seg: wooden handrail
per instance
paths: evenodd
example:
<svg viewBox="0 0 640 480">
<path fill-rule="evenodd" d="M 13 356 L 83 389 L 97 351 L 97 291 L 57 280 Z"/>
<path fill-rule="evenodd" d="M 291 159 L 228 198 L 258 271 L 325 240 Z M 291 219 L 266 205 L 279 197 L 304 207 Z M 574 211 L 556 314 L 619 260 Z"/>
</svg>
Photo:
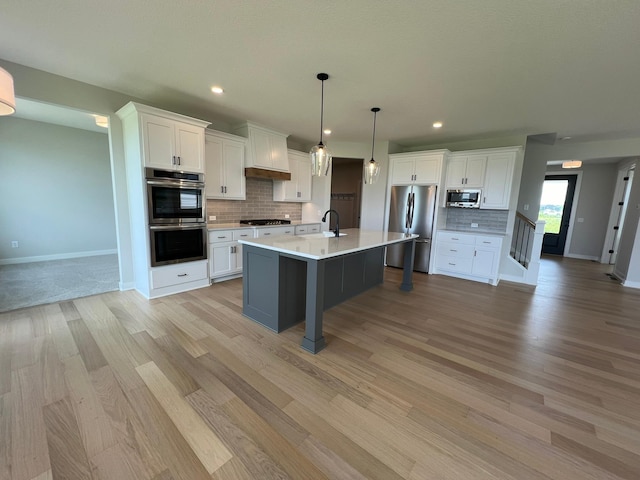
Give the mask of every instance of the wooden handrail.
<svg viewBox="0 0 640 480">
<path fill-rule="evenodd" d="M 535 229 L 536 225 L 536 223 L 528 218 L 524 215 L 517 211 L 516 214 L 516 216 L 523 220 L 524 222 L 528 223 L 531 227 Z"/>
</svg>

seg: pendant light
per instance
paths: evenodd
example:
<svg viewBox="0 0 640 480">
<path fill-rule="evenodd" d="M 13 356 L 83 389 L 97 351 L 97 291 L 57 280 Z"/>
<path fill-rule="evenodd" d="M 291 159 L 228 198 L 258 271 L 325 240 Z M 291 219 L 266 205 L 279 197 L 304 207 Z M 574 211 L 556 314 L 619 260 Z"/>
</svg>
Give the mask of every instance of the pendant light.
<svg viewBox="0 0 640 480">
<path fill-rule="evenodd" d="M 328 79 L 329 75 L 325 73 L 317 73 L 317 79 L 322 81 L 321 111 L 320 134 L 320 142 L 310 150 L 310 154 L 312 166 L 312 176 L 326 176 L 331 168 L 331 161 L 332 157 L 326 146 L 323 143 L 323 120 L 324 98 L 324 81 Z"/>
<path fill-rule="evenodd" d="M 13 77 L 7 71 L 0 67 L 0 115 L 10 115 L 14 113 L 16 104 L 15 99 Z"/>
<path fill-rule="evenodd" d="M 376 114 L 382 109 L 375 107 L 370 110 L 374 113 L 373 129 L 372 146 L 371 160 L 365 163 L 364 168 L 364 180 L 365 184 L 372 184 L 376 182 L 378 178 L 380 169 L 380 164 L 374 160 L 375 133 L 376 123 Z"/>
</svg>

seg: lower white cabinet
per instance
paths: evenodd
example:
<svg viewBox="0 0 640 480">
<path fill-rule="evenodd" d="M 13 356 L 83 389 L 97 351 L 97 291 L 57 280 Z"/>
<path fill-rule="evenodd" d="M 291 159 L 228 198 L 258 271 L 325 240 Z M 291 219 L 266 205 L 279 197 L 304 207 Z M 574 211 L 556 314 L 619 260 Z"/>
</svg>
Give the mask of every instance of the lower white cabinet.
<svg viewBox="0 0 640 480">
<path fill-rule="evenodd" d="M 321 228 L 321 224 L 306 224 L 304 225 L 299 225 L 295 227 L 295 235 L 301 235 L 315 233 L 320 233 Z"/>
<path fill-rule="evenodd" d="M 236 230 L 213 230 L 209 232 L 209 256 L 210 270 L 209 274 L 212 282 L 224 280 L 241 275 L 242 269 L 242 245 L 238 243 L 238 240 L 244 238 L 254 238 L 254 231 L 250 227 Z"/>
<path fill-rule="evenodd" d="M 447 231 L 440 231 L 437 235 L 436 245 L 435 272 L 472 280 L 485 282 L 497 286 L 502 242 L 502 237 L 497 235 L 480 235 Z"/>
<path fill-rule="evenodd" d="M 233 229 L 211 229 L 208 234 L 209 246 L 209 276 L 212 283 L 236 278 L 242 275 L 242 245 L 237 241 L 246 238 L 267 238 L 280 235 L 300 235 L 320 232 L 321 224 L 286 225 L 251 227 Z"/>
<path fill-rule="evenodd" d="M 270 237 L 282 235 L 295 235 L 295 226 L 291 225 L 285 226 L 268 226 L 256 228 L 256 238 Z"/>
<path fill-rule="evenodd" d="M 154 296 L 159 296 L 183 291 L 192 289 L 194 284 L 201 286 L 202 281 L 207 279 L 207 260 L 203 260 L 172 265 L 150 268 L 150 278 L 151 288 L 154 292 Z"/>
</svg>

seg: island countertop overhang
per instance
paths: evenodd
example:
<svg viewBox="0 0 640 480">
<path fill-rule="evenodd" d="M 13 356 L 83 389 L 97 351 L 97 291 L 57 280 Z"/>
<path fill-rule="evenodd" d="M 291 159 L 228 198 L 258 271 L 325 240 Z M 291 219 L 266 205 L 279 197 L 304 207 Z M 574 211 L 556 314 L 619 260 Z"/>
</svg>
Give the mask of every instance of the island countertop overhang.
<svg viewBox="0 0 640 480">
<path fill-rule="evenodd" d="M 347 235 L 338 237 L 318 237 L 317 234 L 311 235 L 282 236 L 267 238 L 240 239 L 239 243 L 263 248 L 282 253 L 316 260 L 320 260 L 396 243 L 405 242 L 418 237 L 418 235 L 395 232 L 354 229 L 346 229 L 341 231 Z"/>
</svg>

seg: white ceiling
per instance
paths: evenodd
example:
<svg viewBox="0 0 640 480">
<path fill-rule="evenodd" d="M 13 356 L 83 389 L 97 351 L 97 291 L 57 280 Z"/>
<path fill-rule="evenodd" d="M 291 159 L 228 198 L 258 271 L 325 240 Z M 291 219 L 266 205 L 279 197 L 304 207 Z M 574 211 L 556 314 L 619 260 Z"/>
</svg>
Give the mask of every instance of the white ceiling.
<svg viewBox="0 0 640 480">
<path fill-rule="evenodd" d="M 249 119 L 292 135 L 298 141 L 314 143 L 319 137 L 320 84 L 315 74 L 326 71 L 331 76 L 325 84 L 325 125 L 334 132 L 328 141 L 367 141 L 371 139 L 372 106 L 381 107 L 375 137 L 409 146 L 495 135 L 556 133 L 576 139 L 629 137 L 640 135 L 640 61 L 640 1 L 636 0 L 414 0 L 273 0 L 196 0 L 22 1 L 0 0 L 0 55 L 2 59 L 114 90 L 155 103 L 208 108 L 213 116 L 230 123 Z M 225 87 L 224 96 L 214 96 L 208 89 L 215 84 Z M 430 126 L 436 119 L 445 122 L 440 132 Z"/>
</svg>

